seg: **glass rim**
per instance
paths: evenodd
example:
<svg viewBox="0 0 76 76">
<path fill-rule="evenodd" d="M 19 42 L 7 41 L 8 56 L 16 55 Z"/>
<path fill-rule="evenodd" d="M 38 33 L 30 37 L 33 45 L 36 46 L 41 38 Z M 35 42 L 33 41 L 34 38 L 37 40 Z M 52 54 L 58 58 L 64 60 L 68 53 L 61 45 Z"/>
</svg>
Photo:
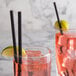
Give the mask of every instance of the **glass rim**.
<svg viewBox="0 0 76 76">
<path fill-rule="evenodd" d="M 48 54 L 41 56 L 36 56 L 38 57 L 32 56 L 34 57 L 29 57 L 27 56 L 23 57 L 21 56 L 17 58 L 21 58 L 20 57 L 23 59 L 31 59 L 29 58 L 36 59 L 43 58 L 51 55 L 51 53 L 48 53 Z M 14 59 L 15 59 L 15 58 L 14 57 Z"/>
<path fill-rule="evenodd" d="M 72 28 L 74 29 L 69 29 L 64 31 L 64 30 L 61 31 L 66 32 L 67 32 L 71 30 L 74 31 L 76 31 L 76 28 Z M 57 31 L 61 32 L 60 31 L 59 29 L 55 29 L 55 33 Z"/>
<path fill-rule="evenodd" d="M 27 59 L 27 58 L 42 58 L 42 57 L 47 57 L 48 55 L 51 55 L 51 49 L 47 47 L 44 47 L 44 46 L 28 46 L 24 48 L 28 50 L 29 49 L 31 50 L 36 48 L 37 49 L 37 48 L 43 48 L 43 49 L 46 48 L 47 49 L 47 53 L 44 55 L 43 56 L 37 56 L 37 57 L 34 56 L 33 57 L 28 57 L 27 55 L 26 56 L 18 56 L 18 55 L 12 56 L 11 58 L 10 56 L 3 56 L 1 55 L 1 57 L 3 57 L 4 59 L 15 59 L 15 57 L 20 58 L 21 57 L 22 59 Z M 27 48 L 28 48 L 28 49 Z M 43 51 L 44 51 L 44 50 Z"/>
<path fill-rule="evenodd" d="M 72 33 L 76 34 L 76 29 L 68 29 L 67 31 L 63 31 L 63 35 L 66 34 L 72 34 Z M 55 30 L 56 35 L 58 33 L 62 34 L 61 33 L 60 30 Z"/>
<path fill-rule="evenodd" d="M 24 57 L 15 55 L 17 56 L 15 57 L 21 57 L 23 59 L 27 58 L 25 59 L 30 58 L 39 58 L 46 57 L 51 54 L 51 50 L 47 47 L 39 46 L 29 46 L 24 48 L 26 49 L 24 50 L 29 50 L 30 49 L 31 50 L 37 48 L 35 49 L 40 48 L 38 49 L 42 48 L 44 48 L 42 49 L 46 48 L 47 52 L 46 54 L 42 56 L 42 55 L 35 57 L 36 56 L 30 57 L 27 56 L 27 55 Z M 43 51 L 44 51 L 45 50 L 43 50 Z"/>
</svg>

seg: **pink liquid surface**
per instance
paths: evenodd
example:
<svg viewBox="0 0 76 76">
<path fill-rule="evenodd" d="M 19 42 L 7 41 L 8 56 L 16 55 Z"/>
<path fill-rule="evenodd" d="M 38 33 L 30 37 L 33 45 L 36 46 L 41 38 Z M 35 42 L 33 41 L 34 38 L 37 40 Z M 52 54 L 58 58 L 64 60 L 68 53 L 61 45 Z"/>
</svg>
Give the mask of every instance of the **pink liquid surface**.
<svg viewBox="0 0 76 76">
<path fill-rule="evenodd" d="M 50 76 L 51 68 L 51 62 L 47 63 L 47 58 L 45 57 L 41 57 L 43 58 L 35 59 L 29 58 L 26 60 L 22 60 L 21 69 L 21 76 Z M 27 56 L 30 57 L 39 57 L 41 54 L 41 52 L 39 51 L 26 51 Z M 16 72 L 15 76 L 18 76 L 18 63 L 14 62 L 16 67 Z"/>
<path fill-rule="evenodd" d="M 76 36 L 75 36 L 72 34 L 66 34 L 62 35 L 59 33 L 57 33 L 56 36 L 56 59 L 58 72 L 59 76 L 76 76 Z M 76 35 L 76 34 L 75 33 L 75 35 Z"/>
</svg>

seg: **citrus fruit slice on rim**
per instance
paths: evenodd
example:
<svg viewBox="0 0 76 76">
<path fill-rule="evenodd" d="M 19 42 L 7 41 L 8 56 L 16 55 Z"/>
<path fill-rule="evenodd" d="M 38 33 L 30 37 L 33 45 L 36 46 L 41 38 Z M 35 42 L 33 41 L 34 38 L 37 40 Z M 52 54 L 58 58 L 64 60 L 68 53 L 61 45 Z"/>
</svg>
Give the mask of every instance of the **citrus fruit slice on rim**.
<svg viewBox="0 0 76 76">
<path fill-rule="evenodd" d="M 1 53 L 2 56 L 7 57 L 13 57 L 14 55 L 14 50 L 13 46 L 9 46 L 5 48 L 4 48 Z M 22 55 L 23 57 L 26 56 L 26 53 L 24 49 L 22 47 Z M 16 47 L 17 49 L 17 55 L 18 53 L 18 47 Z"/>
<path fill-rule="evenodd" d="M 64 20 L 60 20 L 61 26 L 63 28 L 60 28 L 64 31 L 67 31 L 69 29 L 69 25 L 67 21 Z M 60 29 L 58 21 L 56 21 L 54 26 L 56 30 L 57 28 L 59 30 Z"/>
</svg>

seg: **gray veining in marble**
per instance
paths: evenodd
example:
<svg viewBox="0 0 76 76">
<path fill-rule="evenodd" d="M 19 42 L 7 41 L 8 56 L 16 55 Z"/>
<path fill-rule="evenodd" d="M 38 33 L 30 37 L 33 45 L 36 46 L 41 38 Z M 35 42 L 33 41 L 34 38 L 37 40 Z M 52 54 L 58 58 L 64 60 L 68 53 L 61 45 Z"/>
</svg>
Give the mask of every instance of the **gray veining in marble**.
<svg viewBox="0 0 76 76">
<path fill-rule="evenodd" d="M 50 48 L 52 52 L 52 75 L 50 76 L 57 76 L 56 68 L 55 51 L 55 40 L 54 35 L 55 37 L 54 26 L 53 28 L 54 23 L 56 20 L 55 9 L 54 11 L 53 1 L 56 1 L 59 13 L 60 19 L 64 19 L 68 21 L 70 26 L 70 28 L 75 28 L 76 22 L 76 0 L 0 0 L 0 51 L 5 47 L 9 45 L 12 45 L 11 31 L 10 20 L 9 14 L 9 10 L 14 10 L 15 21 L 16 33 L 16 38 L 17 36 L 17 11 L 22 11 L 22 17 L 23 35 L 22 33 L 23 37 L 23 47 L 31 45 L 36 46 L 40 46 L 38 45 L 45 46 L 46 46 Z M 8 64 L 12 65 L 12 61 L 7 61 L 2 58 L 0 58 L 0 75 L 3 76 L 12 76 L 13 69 L 11 70 L 10 71 L 10 67 L 12 67 L 12 66 L 8 66 Z M 2 71 L 5 72 L 7 72 L 3 74 L 5 75 L 1 75 Z M 2 62 L 3 60 L 5 65 L 1 64 Z M 9 67 L 8 72 L 6 71 L 5 70 Z"/>
</svg>

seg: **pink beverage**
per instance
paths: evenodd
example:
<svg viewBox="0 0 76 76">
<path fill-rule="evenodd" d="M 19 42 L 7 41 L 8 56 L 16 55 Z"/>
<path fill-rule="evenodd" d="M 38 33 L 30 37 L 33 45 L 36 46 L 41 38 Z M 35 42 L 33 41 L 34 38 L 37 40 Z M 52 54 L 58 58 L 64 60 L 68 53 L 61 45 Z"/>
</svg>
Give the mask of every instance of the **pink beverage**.
<svg viewBox="0 0 76 76">
<path fill-rule="evenodd" d="M 56 59 L 58 72 L 59 76 L 76 76 L 76 36 L 75 32 L 71 33 L 73 32 L 69 33 L 64 33 L 64 35 L 62 35 L 59 33 L 56 34 Z"/>
<path fill-rule="evenodd" d="M 43 49 L 41 49 L 42 51 L 38 51 L 41 50 L 37 48 L 36 50 L 36 47 L 34 51 L 34 49 L 29 50 L 31 49 L 28 49 L 24 52 L 26 52 L 26 57 L 24 57 L 22 58 L 21 71 L 21 76 L 50 76 L 51 70 L 51 63 L 50 54 L 50 50 L 46 50 L 46 51 Z M 18 67 L 19 63 L 17 63 L 14 61 L 16 67 L 15 72 L 16 70 L 15 76 L 18 76 Z M 41 52 L 43 51 L 44 53 Z M 37 49 L 38 49 L 38 50 L 37 51 Z"/>
</svg>

